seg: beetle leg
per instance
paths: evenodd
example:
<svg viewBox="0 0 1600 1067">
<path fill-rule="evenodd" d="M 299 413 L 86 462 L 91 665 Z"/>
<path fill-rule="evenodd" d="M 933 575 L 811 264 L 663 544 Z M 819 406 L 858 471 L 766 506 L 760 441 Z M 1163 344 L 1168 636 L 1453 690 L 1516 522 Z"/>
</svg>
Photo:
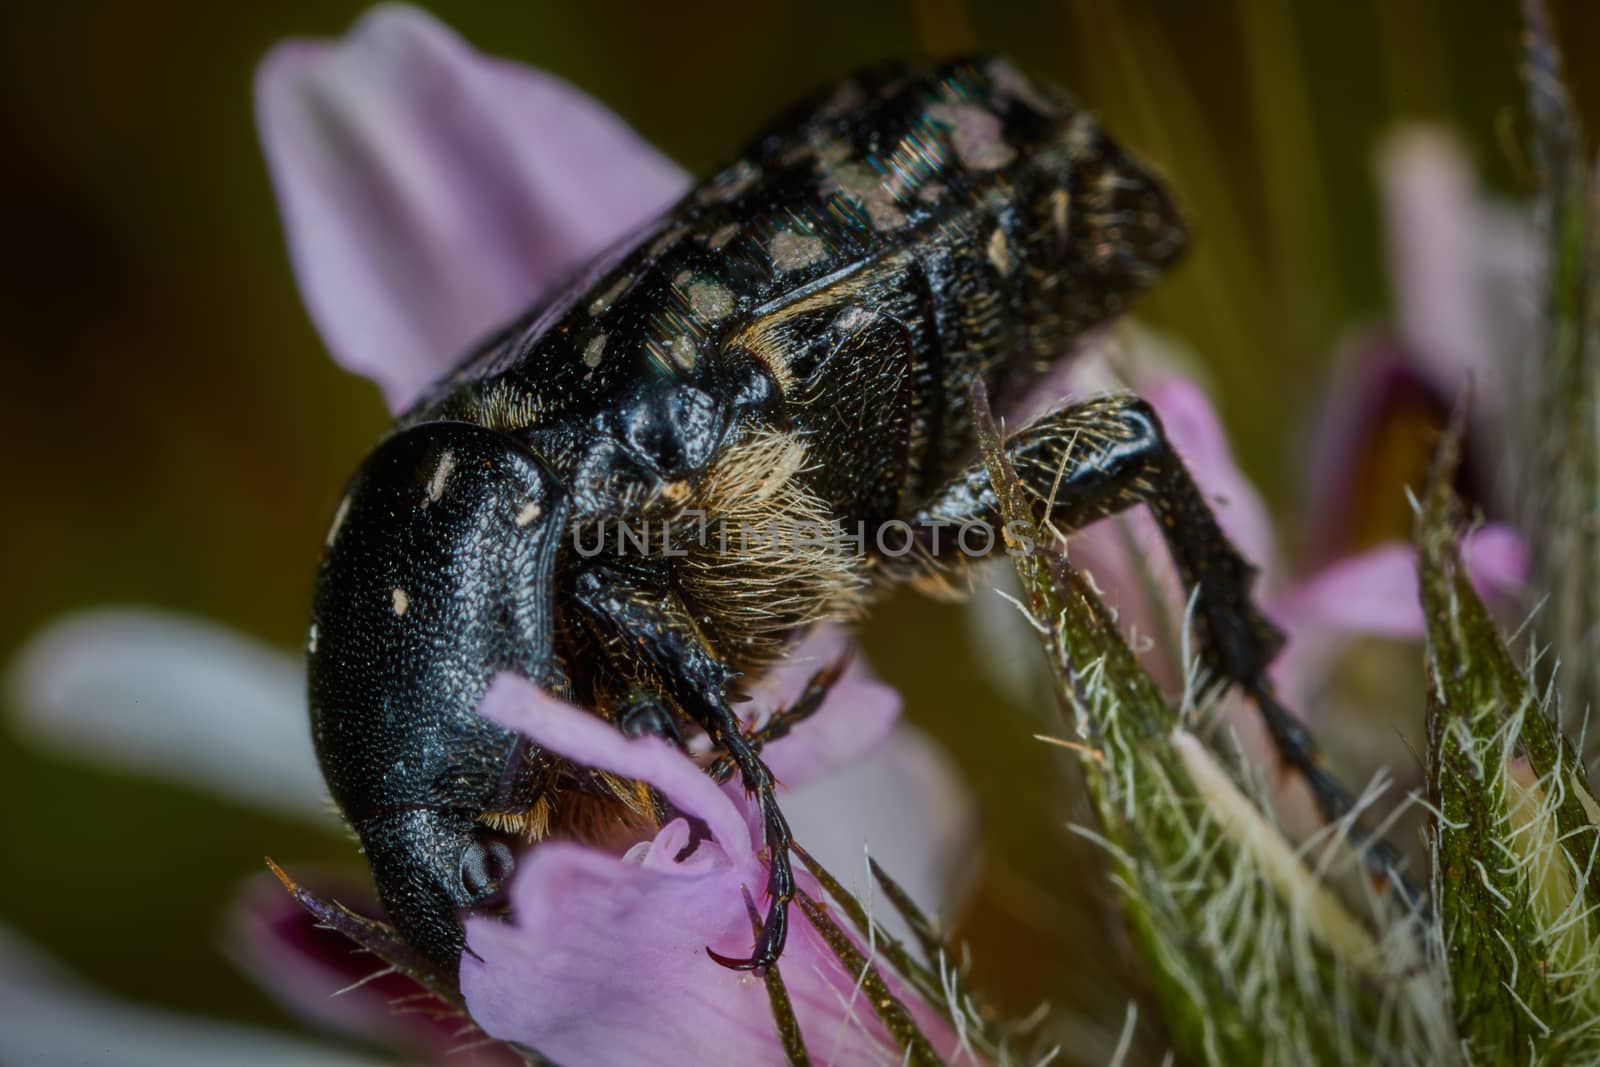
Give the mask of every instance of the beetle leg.
<svg viewBox="0 0 1600 1067">
<path fill-rule="evenodd" d="M 1144 400 L 1124 394 L 1099 398 L 1051 413 L 1007 439 L 1004 450 L 1022 484 L 1040 504 L 1039 515 L 1063 533 L 1143 503 L 1153 512 L 1187 590 L 1197 591 L 1195 615 L 1203 660 L 1211 672 L 1210 683 L 1234 682 L 1257 704 L 1280 759 L 1306 781 L 1325 820 L 1338 821 L 1354 807 L 1351 793 L 1323 767 L 1321 753 L 1310 731 L 1276 699 L 1267 671 L 1284 638 L 1255 606 L 1250 591 L 1256 569 L 1242 557 L 1218 525 L 1204 497 L 1166 437 L 1157 414 Z M 949 481 L 911 521 L 916 529 L 999 521 L 999 506 L 985 465 L 979 462 Z M 1367 842 L 1369 862 L 1411 899 L 1419 898 L 1398 873 L 1399 856 L 1381 839 Z"/>
<path fill-rule="evenodd" d="M 791 831 L 776 800 L 774 778 L 743 731 L 724 693 L 737 675 L 712 652 L 694 624 L 692 615 L 674 592 L 654 584 L 638 573 L 600 565 L 577 574 L 573 588 L 575 602 L 595 624 L 631 656 L 638 656 L 686 714 L 707 731 L 714 744 L 723 750 L 741 775 L 747 792 L 755 795 L 763 823 L 765 843 L 770 853 L 767 888 L 770 904 L 751 958 L 736 959 L 706 949 L 715 961 L 733 969 L 765 972 L 780 956 L 787 937 L 787 909 L 796 891 L 790 855 Z"/>
<path fill-rule="evenodd" d="M 763 724 L 747 736 L 758 753 L 767 745 L 788 735 L 792 729 L 818 711 L 849 665 L 852 655 L 847 651 L 830 664 L 813 674 L 802 693 L 787 707 L 776 712 Z M 707 766 L 706 772 L 717 783 L 725 782 L 737 768 L 729 755 L 724 754 Z"/>
<path fill-rule="evenodd" d="M 658 695 L 641 690 L 631 692 L 614 716 L 614 722 L 620 732 L 629 737 L 655 736 L 666 740 L 681 749 L 683 741 L 676 719 L 668 705 Z"/>
<path fill-rule="evenodd" d="M 1195 615 L 1202 659 L 1212 674 L 1213 684 L 1229 680 L 1247 688 L 1259 684 L 1282 643 L 1282 634 L 1257 610 L 1250 593 L 1256 569 L 1239 554 L 1217 523 L 1202 494 L 1166 438 L 1156 412 L 1142 399 L 1124 394 L 1096 399 L 1051 413 L 1006 439 L 1005 452 L 1021 482 L 1039 504 L 1037 515 L 1063 533 L 1143 503 L 1153 512 L 1185 587 L 1197 593 Z M 986 468 L 980 461 L 944 485 L 910 523 L 919 529 L 999 522 L 999 508 Z"/>
</svg>

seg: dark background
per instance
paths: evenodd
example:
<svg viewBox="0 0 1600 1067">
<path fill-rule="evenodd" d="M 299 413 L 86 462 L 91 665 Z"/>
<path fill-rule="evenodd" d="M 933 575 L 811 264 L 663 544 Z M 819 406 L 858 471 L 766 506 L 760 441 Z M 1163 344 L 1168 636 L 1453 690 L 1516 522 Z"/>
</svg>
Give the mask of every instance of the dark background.
<svg viewBox="0 0 1600 1067">
<path fill-rule="evenodd" d="M 387 421 L 375 389 L 333 367 L 299 305 L 254 131 L 249 90 L 254 63 L 283 36 L 340 34 L 363 6 L 282 2 L 255 10 L 193 3 L 32 5 L 9 12 L 0 54 L 0 169 L 9 253 L 0 267 L 1 423 L 9 443 L 0 539 L 0 656 L 57 613 L 107 602 L 152 604 L 206 615 L 286 648 L 300 644 L 319 541 L 344 478 Z M 1458 132 L 1493 190 L 1523 196 L 1517 5 L 1456 0 L 1317 2 L 808 3 L 743 3 L 435 4 L 431 9 L 481 49 L 552 70 L 593 94 L 693 172 L 704 173 L 788 98 L 859 63 L 894 54 L 983 46 L 1073 89 L 1170 176 L 1195 224 L 1197 251 L 1141 313 L 1203 354 L 1240 458 L 1297 538 L 1302 448 L 1330 356 L 1353 328 L 1381 319 L 1389 308 L 1372 158 L 1384 135 L 1401 120 L 1439 120 Z M 259 869 L 263 852 L 294 862 L 355 862 L 348 842 L 179 789 L 123 777 L 29 749 L 0 731 L 0 917 L 115 993 L 186 1009 L 292 1025 L 218 953 L 218 914 L 234 885 Z M 959 609 L 902 595 L 873 618 L 864 640 L 877 669 L 906 693 L 910 715 L 946 742 L 981 801 L 989 862 L 964 928 L 984 987 L 1018 1013 L 1047 996 L 1074 999 L 1105 969 L 1081 846 L 1069 843 L 1048 754 L 1026 737 L 1041 726 L 983 684 Z M 1600 4 L 1555 4 L 1568 56 L 1592 56 L 1600 44 Z M 1600 76 L 1579 68 L 1578 91 L 1592 117 Z"/>
</svg>

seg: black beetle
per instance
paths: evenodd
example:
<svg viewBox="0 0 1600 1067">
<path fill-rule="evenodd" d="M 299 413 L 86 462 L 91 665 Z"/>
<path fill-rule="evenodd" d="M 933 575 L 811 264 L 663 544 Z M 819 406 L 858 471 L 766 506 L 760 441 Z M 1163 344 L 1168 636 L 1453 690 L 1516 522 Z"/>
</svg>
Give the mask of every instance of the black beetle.
<svg viewBox="0 0 1600 1067">
<path fill-rule="evenodd" d="M 311 712 L 317 750 L 331 792 L 361 839 L 385 907 L 404 938 L 452 974 L 464 944 L 457 911 L 491 902 L 513 867 L 508 836 L 541 833 L 566 795 L 606 795 L 647 822 L 668 815 L 647 791 L 585 777 L 476 714 L 493 673 L 512 670 L 615 721 L 621 729 L 679 738 L 685 728 L 703 729 L 760 802 L 770 854 L 769 912 L 752 956 L 725 965 L 761 969 L 780 955 L 792 887 L 788 830 L 757 746 L 731 711 L 735 679 L 761 671 L 813 622 L 854 615 L 884 582 L 929 576 L 963 559 L 946 527 L 995 521 L 997 504 L 974 450 L 971 392 L 980 384 L 1003 400 L 1027 387 L 1085 331 L 1115 315 L 1181 253 L 1186 235 L 1165 190 L 1063 93 L 1032 83 L 1003 60 L 974 57 L 932 66 L 880 65 L 793 108 L 728 166 L 570 286 L 483 345 L 409 410 L 359 471 L 334 517 L 316 587 L 309 647 Z M 1253 570 L 1228 543 L 1145 403 L 1115 395 L 1057 411 L 1011 437 L 1006 450 L 1048 519 L 1070 529 L 1143 501 L 1157 513 L 1183 578 L 1199 591 L 1195 619 L 1207 660 L 1221 679 L 1258 680 L 1280 641 L 1249 600 Z M 725 536 L 731 527 L 775 520 L 841 534 L 785 544 Z M 661 535 L 608 544 L 606 525 L 652 527 Z M 907 531 L 898 552 L 880 535 L 895 524 Z"/>
</svg>

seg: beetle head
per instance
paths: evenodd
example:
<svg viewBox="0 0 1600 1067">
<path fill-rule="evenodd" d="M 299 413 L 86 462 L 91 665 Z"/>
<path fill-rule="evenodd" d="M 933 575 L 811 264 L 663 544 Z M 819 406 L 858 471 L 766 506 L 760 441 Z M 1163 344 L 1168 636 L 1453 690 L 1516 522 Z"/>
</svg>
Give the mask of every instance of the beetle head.
<svg viewBox="0 0 1600 1067">
<path fill-rule="evenodd" d="M 484 813 L 517 811 L 528 806 L 527 746 L 517 735 L 479 714 L 478 707 L 495 673 L 506 670 L 547 686 L 559 676 L 553 640 L 553 571 L 568 512 L 567 493 L 537 455 L 508 435 L 468 423 L 432 422 L 409 428 L 385 440 L 357 472 L 329 533 L 314 600 L 308 676 L 314 742 L 329 791 L 364 843 L 373 876 L 391 918 L 408 940 L 452 973 L 463 942 L 456 909 L 482 905 L 510 872 L 510 851 L 477 824 Z"/>
<path fill-rule="evenodd" d="M 422 809 L 412 809 L 367 820 L 357 827 L 384 908 L 405 940 L 452 976 L 466 943 L 458 914 L 463 909 L 480 909 L 496 904 L 514 869 L 515 861 L 509 844 L 477 825 L 473 813 Z"/>
</svg>

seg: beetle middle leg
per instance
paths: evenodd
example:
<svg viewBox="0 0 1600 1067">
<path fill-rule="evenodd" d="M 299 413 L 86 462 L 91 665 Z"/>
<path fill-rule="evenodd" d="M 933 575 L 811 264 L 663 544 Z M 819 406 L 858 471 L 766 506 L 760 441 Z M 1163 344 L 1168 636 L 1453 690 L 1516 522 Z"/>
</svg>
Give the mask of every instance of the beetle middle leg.
<svg viewBox="0 0 1600 1067">
<path fill-rule="evenodd" d="M 609 640 L 606 644 L 638 658 L 684 712 L 704 729 L 740 773 L 746 790 L 757 798 L 769 857 L 767 891 L 770 903 L 751 958 L 735 959 L 706 948 L 715 961 L 733 969 L 763 972 L 780 957 L 787 937 L 787 911 L 796 890 L 790 854 L 792 834 L 775 796 L 775 779 L 744 732 L 726 697 L 727 686 L 738 676 L 708 647 L 685 604 L 669 586 L 640 571 L 600 564 L 577 575 L 572 586 L 576 603 Z"/>
<path fill-rule="evenodd" d="M 665 701 L 655 694 L 640 690 L 636 690 L 628 695 L 614 715 L 614 722 L 619 731 L 628 737 L 633 738 L 648 736 L 661 738 L 679 748 L 683 748 L 683 739 L 672 711 Z"/>
<path fill-rule="evenodd" d="M 848 650 L 830 664 L 814 673 L 801 693 L 790 705 L 777 711 L 764 723 L 749 734 L 748 739 L 758 753 L 767 745 L 786 736 L 797 726 L 819 710 L 829 694 L 848 668 L 852 657 Z M 716 783 L 724 782 L 738 769 L 730 755 L 724 754 L 707 766 L 706 772 Z"/>
</svg>

